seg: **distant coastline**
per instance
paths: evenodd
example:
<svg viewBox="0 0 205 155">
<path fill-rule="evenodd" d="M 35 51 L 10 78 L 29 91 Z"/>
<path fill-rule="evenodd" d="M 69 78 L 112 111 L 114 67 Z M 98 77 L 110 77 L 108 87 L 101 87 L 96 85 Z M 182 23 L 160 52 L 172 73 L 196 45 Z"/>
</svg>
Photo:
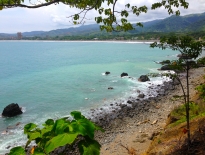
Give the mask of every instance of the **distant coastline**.
<svg viewBox="0 0 205 155">
<path fill-rule="evenodd" d="M 130 43 L 128 42 L 133 43 L 148 43 L 159 42 L 159 40 L 0 40 L 0 42 L 10 41 L 13 42 L 115 42 L 126 43 Z"/>
</svg>

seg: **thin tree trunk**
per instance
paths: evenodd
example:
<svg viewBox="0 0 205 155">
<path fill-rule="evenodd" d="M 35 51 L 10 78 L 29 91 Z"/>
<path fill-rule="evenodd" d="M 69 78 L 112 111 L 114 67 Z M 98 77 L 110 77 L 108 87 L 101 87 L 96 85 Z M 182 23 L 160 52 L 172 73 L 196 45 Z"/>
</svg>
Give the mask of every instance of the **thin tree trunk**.
<svg viewBox="0 0 205 155">
<path fill-rule="evenodd" d="M 183 92 L 184 102 L 186 105 L 186 96 L 184 88 L 180 79 L 179 78 L 179 77 L 176 78 L 179 82 Z"/>
<path fill-rule="evenodd" d="M 188 150 L 189 148 L 191 143 L 190 136 L 190 124 L 189 120 L 190 122 L 189 113 L 189 63 L 190 62 L 186 61 L 187 69 L 186 68 L 187 74 L 186 72 L 187 76 L 186 74 L 186 80 L 187 84 L 186 82 L 187 88 L 187 102 L 185 108 L 186 106 L 186 116 L 187 124 L 187 128 L 188 132 L 187 130 L 188 142 Z"/>
</svg>

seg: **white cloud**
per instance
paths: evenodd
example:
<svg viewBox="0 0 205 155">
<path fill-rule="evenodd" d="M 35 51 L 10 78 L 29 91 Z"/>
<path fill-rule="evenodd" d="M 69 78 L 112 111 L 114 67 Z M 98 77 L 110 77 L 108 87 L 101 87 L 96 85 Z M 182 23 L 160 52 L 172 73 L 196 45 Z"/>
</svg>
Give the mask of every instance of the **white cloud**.
<svg viewBox="0 0 205 155">
<path fill-rule="evenodd" d="M 53 5 L 41 8 L 35 9 L 27 9 L 19 8 L 7 9 L 0 11 L 0 22 L 1 20 L 0 29 L 0 33 L 12 33 L 29 31 L 40 30 L 46 30 L 46 31 L 54 29 L 63 28 L 67 28 L 73 26 L 71 22 L 71 18 L 66 18 L 80 11 L 78 10 L 62 4 L 58 5 Z M 148 13 L 138 16 L 131 15 L 129 18 L 130 21 L 135 22 L 143 21 L 147 21 L 164 18 L 169 16 L 166 10 L 162 8 L 152 11 L 149 8 Z M 205 0 L 187 0 L 190 4 L 189 9 L 184 9 L 180 8 L 181 14 L 182 15 L 205 12 Z M 150 8 L 151 4 L 161 0 L 118 0 L 116 7 L 117 11 L 118 10 L 124 9 L 125 4 L 129 3 L 133 5 L 140 6 L 146 5 Z M 92 10 L 87 13 L 86 18 L 86 24 L 90 24 L 95 23 L 94 18 L 99 14 L 94 10 Z M 107 7 L 105 3 L 103 6 Z"/>
</svg>

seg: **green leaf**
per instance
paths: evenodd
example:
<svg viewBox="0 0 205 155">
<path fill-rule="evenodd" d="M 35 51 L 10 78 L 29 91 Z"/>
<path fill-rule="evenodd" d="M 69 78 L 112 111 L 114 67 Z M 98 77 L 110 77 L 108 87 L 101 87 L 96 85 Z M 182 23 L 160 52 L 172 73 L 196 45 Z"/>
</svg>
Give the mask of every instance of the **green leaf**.
<svg viewBox="0 0 205 155">
<path fill-rule="evenodd" d="M 140 27 L 143 27 L 143 24 L 139 22 L 136 24 L 136 25 Z"/>
<path fill-rule="evenodd" d="M 36 131 L 31 131 L 33 132 L 29 132 L 28 135 L 29 140 L 35 140 L 36 138 L 40 138 L 41 136 L 40 132 Z"/>
<path fill-rule="evenodd" d="M 35 148 L 33 155 L 46 155 L 41 148 Z"/>
<path fill-rule="evenodd" d="M 44 123 L 49 126 L 51 125 L 54 125 L 54 120 L 53 119 L 49 119 Z"/>
<path fill-rule="evenodd" d="M 31 142 L 31 140 L 29 140 L 26 142 L 25 149 Z"/>
<path fill-rule="evenodd" d="M 73 111 L 69 114 L 71 114 L 71 116 L 73 116 L 75 120 L 76 120 L 80 119 L 85 118 L 82 114 L 81 116 L 81 112 L 77 111 Z"/>
<path fill-rule="evenodd" d="M 56 136 L 50 140 L 46 143 L 45 148 L 46 153 L 48 153 L 61 146 L 63 146 L 67 144 L 72 144 L 78 135 L 78 133 L 63 133 L 65 134 L 61 134 Z"/>
<path fill-rule="evenodd" d="M 46 134 L 50 132 L 51 132 L 51 131 L 53 127 L 54 126 L 48 126 L 42 129 L 41 130 L 41 134 L 43 137 L 45 133 Z"/>
<path fill-rule="evenodd" d="M 31 131 L 35 128 L 37 127 L 37 125 L 33 123 L 30 123 L 24 126 L 24 134 L 25 134 Z"/>
<path fill-rule="evenodd" d="M 56 134 L 60 134 L 64 133 L 64 131 L 68 126 L 69 125 L 68 121 L 65 120 L 65 118 L 61 118 L 63 119 L 56 120 L 56 121 L 53 127 L 52 132 L 53 130 Z"/>
<path fill-rule="evenodd" d="M 0 10 L 3 10 L 3 6 L 0 6 Z"/>
<path fill-rule="evenodd" d="M 20 147 L 15 147 L 11 149 L 9 154 L 7 155 L 26 155 L 26 152 L 25 151 L 22 147 L 18 146 Z"/>
<path fill-rule="evenodd" d="M 34 152 L 34 154 L 32 155 L 47 155 L 45 153 L 41 152 Z"/>
<path fill-rule="evenodd" d="M 125 5 L 125 7 L 129 8 L 130 6 L 129 2 L 128 4 Z"/>
<path fill-rule="evenodd" d="M 80 155 L 99 155 L 100 153 L 100 149 L 101 145 L 95 140 L 87 139 L 86 140 L 80 141 L 78 145 L 80 153 L 82 154 Z"/>
<path fill-rule="evenodd" d="M 86 136 L 87 134 L 92 140 L 94 137 L 95 125 L 90 121 L 86 119 L 80 119 L 75 122 L 72 122 L 71 125 L 73 127 L 73 131 L 75 131 L 82 135 L 82 136 Z"/>
</svg>

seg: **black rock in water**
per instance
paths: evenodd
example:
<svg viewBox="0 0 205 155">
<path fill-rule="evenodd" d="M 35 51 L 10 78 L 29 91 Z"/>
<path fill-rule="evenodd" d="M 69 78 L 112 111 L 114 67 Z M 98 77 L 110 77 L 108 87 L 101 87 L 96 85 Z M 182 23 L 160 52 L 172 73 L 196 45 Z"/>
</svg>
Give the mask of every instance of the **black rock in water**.
<svg viewBox="0 0 205 155">
<path fill-rule="evenodd" d="M 169 66 L 171 65 L 165 65 L 161 67 L 161 70 L 174 70 Z"/>
<path fill-rule="evenodd" d="M 10 104 L 4 108 L 2 115 L 2 116 L 9 117 L 14 117 L 15 116 L 23 113 L 21 109 L 17 103 L 12 103 Z"/>
<path fill-rule="evenodd" d="M 110 74 L 110 72 L 108 71 L 106 71 L 105 74 L 106 75 Z"/>
<path fill-rule="evenodd" d="M 150 81 L 150 80 L 147 75 L 141 75 L 139 79 L 138 80 L 138 81 L 143 82 Z"/>
<path fill-rule="evenodd" d="M 124 73 L 124 71 L 121 75 L 121 77 L 128 76 L 128 73 Z"/>
</svg>

